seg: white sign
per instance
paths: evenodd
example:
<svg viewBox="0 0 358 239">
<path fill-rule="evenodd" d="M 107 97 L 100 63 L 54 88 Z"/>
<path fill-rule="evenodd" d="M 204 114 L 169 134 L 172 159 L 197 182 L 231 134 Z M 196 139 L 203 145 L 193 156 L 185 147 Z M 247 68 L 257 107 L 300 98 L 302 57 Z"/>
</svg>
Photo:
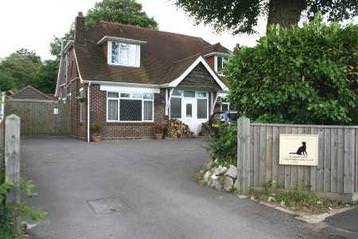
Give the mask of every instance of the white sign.
<svg viewBox="0 0 358 239">
<path fill-rule="evenodd" d="M 53 113 L 54 115 L 58 115 L 59 111 L 58 108 L 53 108 Z"/>
<path fill-rule="evenodd" d="M 279 151 L 279 164 L 286 165 L 292 165 L 313 166 L 318 166 L 319 137 L 318 135 L 308 134 L 280 134 Z"/>
</svg>

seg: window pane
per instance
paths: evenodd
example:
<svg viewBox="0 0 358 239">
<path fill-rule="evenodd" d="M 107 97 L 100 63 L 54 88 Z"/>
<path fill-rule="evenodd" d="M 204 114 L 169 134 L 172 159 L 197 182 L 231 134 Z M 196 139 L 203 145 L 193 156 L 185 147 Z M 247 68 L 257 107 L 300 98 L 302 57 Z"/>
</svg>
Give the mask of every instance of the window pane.
<svg viewBox="0 0 358 239">
<path fill-rule="evenodd" d="M 151 101 L 144 101 L 144 120 L 149 120 L 149 121 L 153 120 L 153 102 Z"/>
<path fill-rule="evenodd" d="M 174 90 L 172 94 L 172 95 L 177 96 L 181 96 L 183 91 L 181 90 Z"/>
<path fill-rule="evenodd" d="M 120 120 L 123 121 L 142 121 L 142 101 L 140 100 L 129 100 L 121 99 L 120 102 Z"/>
<path fill-rule="evenodd" d="M 171 98 L 170 107 L 171 118 L 181 118 L 181 98 Z"/>
<path fill-rule="evenodd" d="M 186 104 L 186 117 L 191 118 L 192 116 L 192 104 Z"/>
<path fill-rule="evenodd" d="M 108 100 L 108 120 L 118 120 L 118 100 Z"/>
<path fill-rule="evenodd" d="M 195 97 L 195 91 L 184 91 L 184 97 Z"/>
<path fill-rule="evenodd" d="M 224 113 L 225 112 L 229 111 L 229 104 L 227 103 L 222 103 L 222 105 L 221 109 Z"/>
<path fill-rule="evenodd" d="M 206 98 L 207 97 L 207 93 L 205 92 L 197 92 L 198 97 L 205 97 Z"/>
<path fill-rule="evenodd" d="M 207 99 L 198 99 L 197 102 L 197 118 L 200 119 L 207 119 Z"/>
<path fill-rule="evenodd" d="M 108 97 L 114 98 L 118 98 L 119 96 L 120 95 L 116 92 L 108 92 Z"/>
<path fill-rule="evenodd" d="M 223 67 L 222 68 L 223 64 L 223 58 L 221 56 L 217 56 L 217 68 L 218 72 L 221 72 Z"/>
<path fill-rule="evenodd" d="M 144 99 L 153 99 L 153 97 L 154 99 L 153 94 L 149 93 L 145 93 L 143 96 Z"/>
<path fill-rule="evenodd" d="M 119 46 L 118 42 L 112 41 L 112 45 L 111 60 L 112 63 L 117 64 L 119 63 Z"/>
<path fill-rule="evenodd" d="M 127 44 L 121 43 L 120 46 L 120 52 L 119 63 L 122 65 L 129 65 L 129 45 Z"/>
<path fill-rule="evenodd" d="M 140 93 L 132 93 L 132 97 L 130 98 L 138 98 L 142 99 L 143 95 Z"/>
<path fill-rule="evenodd" d="M 130 94 L 128 93 L 122 93 L 119 95 L 123 98 L 129 98 L 130 96 Z"/>
</svg>

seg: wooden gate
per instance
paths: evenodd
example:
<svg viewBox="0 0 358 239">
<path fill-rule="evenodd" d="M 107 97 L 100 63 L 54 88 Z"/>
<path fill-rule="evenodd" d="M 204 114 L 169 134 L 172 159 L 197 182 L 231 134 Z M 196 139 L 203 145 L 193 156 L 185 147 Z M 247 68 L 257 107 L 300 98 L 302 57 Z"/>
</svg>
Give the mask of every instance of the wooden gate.
<svg viewBox="0 0 358 239">
<path fill-rule="evenodd" d="M 5 113 L 7 115 L 14 114 L 18 115 L 21 119 L 21 135 L 25 136 L 48 135 L 70 135 L 70 117 L 69 104 L 61 103 L 57 101 L 47 100 L 17 99 L 10 99 L 10 98 L 6 100 Z"/>
</svg>

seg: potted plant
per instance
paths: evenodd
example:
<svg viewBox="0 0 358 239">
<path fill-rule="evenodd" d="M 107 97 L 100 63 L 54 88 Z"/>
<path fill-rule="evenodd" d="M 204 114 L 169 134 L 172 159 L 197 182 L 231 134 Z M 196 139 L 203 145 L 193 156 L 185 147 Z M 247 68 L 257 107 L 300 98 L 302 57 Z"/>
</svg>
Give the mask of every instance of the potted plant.
<svg viewBox="0 0 358 239">
<path fill-rule="evenodd" d="M 155 132 L 154 133 L 155 139 L 162 139 L 163 137 L 163 128 L 161 124 L 155 124 L 154 129 Z"/>
<path fill-rule="evenodd" d="M 102 139 L 100 132 L 101 133 L 102 126 L 100 124 L 96 123 L 92 123 L 90 127 L 91 134 L 91 138 L 93 142 L 100 142 Z"/>
</svg>

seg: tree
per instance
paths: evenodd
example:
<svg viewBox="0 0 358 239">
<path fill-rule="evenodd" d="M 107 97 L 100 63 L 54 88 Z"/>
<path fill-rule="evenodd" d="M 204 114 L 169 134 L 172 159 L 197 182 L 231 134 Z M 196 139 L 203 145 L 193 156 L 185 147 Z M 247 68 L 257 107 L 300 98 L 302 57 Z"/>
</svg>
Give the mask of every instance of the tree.
<svg viewBox="0 0 358 239">
<path fill-rule="evenodd" d="M 46 93 L 54 93 L 57 81 L 57 77 L 58 67 L 59 64 L 57 60 L 46 60 L 48 61 L 44 61 L 36 75 L 36 78 L 33 84 L 34 87 Z"/>
<path fill-rule="evenodd" d="M 196 19 L 197 23 L 202 22 L 206 24 L 211 24 L 219 31 L 226 29 L 232 30 L 234 34 L 241 33 L 253 33 L 256 25 L 260 16 L 268 14 L 268 26 L 272 24 L 278 24 L 285 27 L 297 24 L 303 11 L 307 11 L 307 15 L 311 20 L 315 14 L 319 12 L 327 16 L 329 20 L 340 21 L 358 15 L 358 4 L 357 0 L 273 0 L 266 1 L 262 0 L 223 0 L 219 1 L 215 0 L 176 0 L 176 4 L 187 12 Z"/>
<path fill-rule="evenodd" d="M 134 25 L 142 27 L 156 29 L 158 25 L 156 21 L 152 18 L 148 17 L 146 13 L 142 9 L 142 5 L 134 0 L 104 0 L 95 4 L 94 8 L 90 9 L 85 17 L 86 26 L 90 27 L 101 21 L 119 22 L 120 23 Z M 61 40 L 62 38 L 65 45 L 69 40 L 73 40 L 74 36 L 74 26 L 72 25 L 68 33 L 65 34 L 63 38 L 55 37 L 54 39 L 50 44 L 51 54 L 57 57 L 59 56 L 61 48 Z"/>
<path fill-rule="evenodd" d="M 15 87 L 15 81 L 16 79 L 12 77 L 9 73 L 0 69 L 0 92 L 4 91 L 8 91 L 14 89 Z"/>
<path fill-rule="evenodd" d="M 156 21 L 152 18 L 149 18 L 146 13 L 142 9 L 142 5 L 134 0 L 102 0 L 104 1 L 95 4 L 94 8 L 90 9 L 87 14 L 86 19 L 86 26 L 92 26 L 101 20 L 126 24 L 134 25 L 149 28 L 156 29 L 158 25 Z"/>
<path fill-rule="evenodd" d="M 325 24 L 321 22 L 321 18 L 318 17 L 311 22 L 305 24 L 302 28 L 295 26 L 291 28 L 283 28 L 276 25 L 269 27 L 266 37 L 260 39 L 257 46 L 253 48 L 243 48 L 235 51 L 228 64 L 226 73 L 230 84 L 230 92 L 229 97 L 231 102 L 237 109 L 240 115 L 245 115 L 255 121 L 268 122 L 302 123 L 340 124 L 358 123 L 357 111 L 358 99 L 358 25 L 350 25 L 343 27 L 337 23 Z"/>
<path fill-rule="evenodd" d="M 37 74 L 42 64 L 40 57 L 36 55 L 33 51 L 30 51 L 26 49 L 21 49 L 11 54 L 3 60 L 0 64 L 0 72 L 2 72 L 2 79 L 5 79 L 7 83 L 2 83 L 3 87 L 9 89 L 13 88 L 20 89 L 25 86 L 31 84 L 35 81 Z"/>
<path fill-rule="evenodd" d="M 49 93 L 53 93 L 55 89 L 58 68 L 58 64 L 57 60 L 49 60 L 42 62 L 40 57 L 34 52 L 26 49 L 22 49 L 11 54 L 3 60 L 0 64 L 0 91 L 19 90 L 27 85 L 31 85 L 36 88 L 44 92 Z"/>
</svg>

